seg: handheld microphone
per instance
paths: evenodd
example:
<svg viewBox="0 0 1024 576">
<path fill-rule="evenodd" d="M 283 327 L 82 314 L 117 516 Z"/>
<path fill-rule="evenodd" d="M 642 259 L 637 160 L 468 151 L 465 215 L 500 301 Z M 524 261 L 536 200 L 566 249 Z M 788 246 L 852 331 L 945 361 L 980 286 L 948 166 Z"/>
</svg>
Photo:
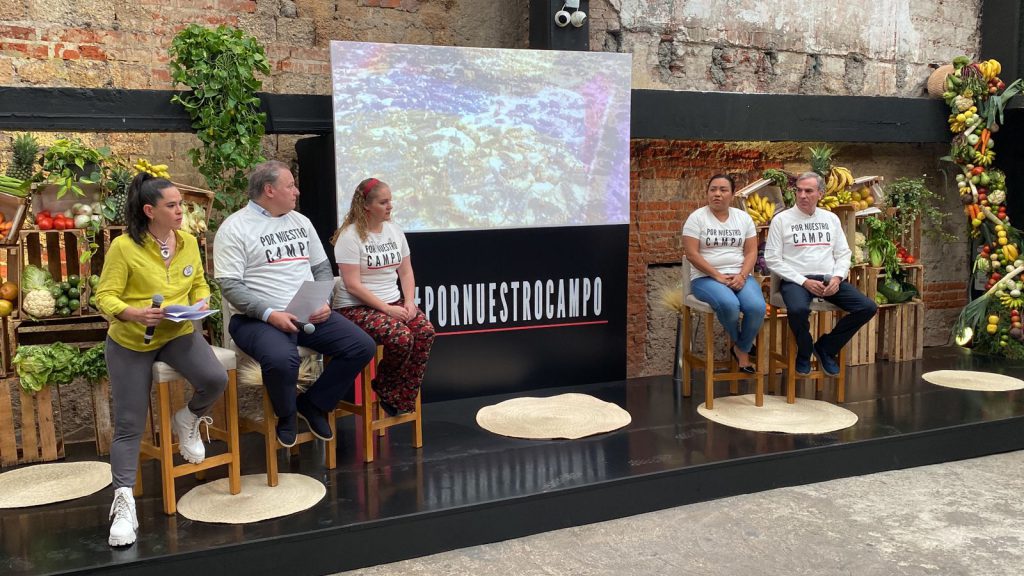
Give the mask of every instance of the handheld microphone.
<svg viewBox="0 0 1024 576">
<path fill-rule="evenodd" d="M 144 344 L 150 344 L 154 334 L 155 329 L 155 325 L 147 327 L 144 338 Z M 152 299 L 152 308 L 159 308 L 163 305 L 164 297 L 159 294 L 155 294 Z"/>
<path fill-rule="evenodd" d="M 302 322 L 297 320 L 292 320 L 293 325 L 297 328 L 302 331 L 306 334 L 313 334 L 315 331 L 315 326 L 311 323 Z"/>
</svg>

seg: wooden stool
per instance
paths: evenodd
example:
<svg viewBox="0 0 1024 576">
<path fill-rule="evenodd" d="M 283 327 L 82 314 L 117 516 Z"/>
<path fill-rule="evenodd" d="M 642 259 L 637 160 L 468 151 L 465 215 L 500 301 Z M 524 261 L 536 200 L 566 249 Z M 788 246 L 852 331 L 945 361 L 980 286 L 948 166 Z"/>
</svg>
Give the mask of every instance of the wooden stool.
<svg viewBox="0 0 1024 576">
<path fill-rule="evenodd" d="M 155 459 L 160 461 L 164 511 L 168 516 L 176 513 L 176 504 L 174 478 L 224 465 L 228 466 L 229 489 L 231 494 L 237 494 L 241 491 L 240 478 L 240 451 L 239 440 L 236 369 L 236 357 L 233 351 L 224 348 L 212 347 L 215 355 L 227 372 L 228 379 L 223 401 L 218 400 L 218 405 L 222 405 L 224 410 L 223 427 L 216 425 L 208 427 L 210 437 L 226 441 L 229 450 L 225 453 L 206 457 L 201 464 L 186 463 L 175 465 L 173 460 L 178 444 L 172 441 L 173 426 L 171 420 L 173 411 L 185 405 L 184 398 L 185 379 L 167 363 L 155 362 L 152 369 L 153 381 L 156 386 L 158 399 L 157 414 L 159 421 L 159 434 L 154 429 L 154 415 L 151 408 L 147 423 L 151 436 L 144 435 L 141 445 L 136 481 L 134 488 L 135 496 L 142 496 L 141 464 L 147 460 Z M 175 401 L 171 401 L 172 390 L 176 396 Z M 219 408 L 215 404 L 214 413 Z"/>
<path fill-rule="evenodd" d="M 683 275 L 682 332 L 682 344 L 681 357 L 683 365 L 682 374 L 683 397 L 688 397 L 692 394 L 691 371 L 696 367 L 702 367 L 704 371 L 705 387 L 705 404 L 708 409 L 713 409 L 714 395 L 714 382 L 730 381 L 730 393 L 734 394 L 738 393 L 738 381 L 753 379 L 755 383 L 755 406 L 763 406 L 765 367 L 767 363 L 766 347 L 764 343 L 763 330 L 759 330 L 756 340 L 757 351 L 756 374 L 750 374 L 740 371 L 735 359 L 730 357 L 728 361 L 714 361 L 715 343 L 714 339 L 715 313 L 710 305 L 698 299 L 690 293 L 690 266 L 684 257 L 682 271 Z M 705 351 L 703 356 L 693 353 L 692 328 L 692 312 L 703 315 Z M 715 368 L 725 368 L 725 371 L 716 372 Z"/>
<path fill-rule="evenodd" d="M 781 278 L 772 273 L 769 294 L 772 308 L 769 320 L 770 340 L 770 373 L 773 378 L 777 371 L 785 367 L 785 380 L 788 403 L 794 403 L 795 399 L 797 378 L 816 380 L 817 391 L 823 390 L 824 380 L 831 377 L 822 370 L 816 356 L 812 354 L 812 369 L 809 375 L 797 375 L 795 368 L 797 349 L 795 338 L 787 325 L 780 327 L 779 309 L 785 309 L 785 303 L 780 292 Z M 815 298 L 811 300 L 810 309 L 816 317 L 818 335 L 824 334 L 831 328 L 827 313 L 842 314 L 842 309 L 826 301 Z M 837 383 L 837 402 L 845 403 L 846 355 L 845 345 L 838 353 L 839 374 L 835 376 Z M 773 384 L 773 392 L 777 391 Z"/>
<path fill-rule="evenodd" d="M 423 445 L 422 426 L 421 392 L 417 395 L 413 412 L 392 417 L 384 416 L 371 386 L 371 382 L 376 375 L 376 366 L 383 355 L 383 347 L 378 345 L 375 359 L 370 361 L 356 381 L 358 395 L 354 402 L 340 401 L 335 411 L 338 416 L 353 415 L 359 418 L 363 433 L 364 451 L 364 462 L 369 463 L 374 461 L 374 436 L 384 436 L 388 428 L 408 422 L 414 422 L 413 446 L 420 449 Z"/>
<path fill-rule="evenodd" d="M 278 450 L 287 449 L 279 444 L 276 434 L 276 426 L 278 421 L 267 391 L 264 385 L 262 396 L 262 405 L 263 415 L 262 419 L 241 418 L 241 429 L 246 432 L 257 432 L 264 437 L 268 487 L 278 486 Z M 326 452 L 327 468 L 332 469 L 336 468 L 335 458 L 336 444 L 337 440 L 334 410 L 326 415 L 335 439 L 326 442 Z M 318 439 L 310 431 L 296 433 L 296 444 L 288 449 L 290 454 L 296 454 L 302 444 L 312 442 Z M 317 355 L 315 351 L 300 346 L 298 348 L 300 359 Z"/>
</svg>

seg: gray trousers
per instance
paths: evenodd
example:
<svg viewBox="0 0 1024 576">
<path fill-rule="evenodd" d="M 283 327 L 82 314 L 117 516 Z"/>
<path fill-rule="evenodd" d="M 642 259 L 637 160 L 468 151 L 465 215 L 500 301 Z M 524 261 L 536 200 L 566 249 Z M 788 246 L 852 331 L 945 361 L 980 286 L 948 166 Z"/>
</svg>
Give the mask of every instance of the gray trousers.
<svg viewBox="0 0 1024 576">
<path fill-rule="evenodd" d="M 152 381 L 152 367 L 155 361 L 166 362 L 192 384 L 194 393 L 187 407 L 195 414 L 204 416 L 224 391 L 227 383 L 227 373 L 216 357 L 210 346 L 198 331 L 171 340 L 158 350 L 147 352 L 138 352 L 119 345 L 108 336 L 106 343 L 105 354 L 114 405 L 115 428 L 110 457 L 114 488 L 133 487 L 135 483 L 141 437 L 145 431 Z"/>
</svg>

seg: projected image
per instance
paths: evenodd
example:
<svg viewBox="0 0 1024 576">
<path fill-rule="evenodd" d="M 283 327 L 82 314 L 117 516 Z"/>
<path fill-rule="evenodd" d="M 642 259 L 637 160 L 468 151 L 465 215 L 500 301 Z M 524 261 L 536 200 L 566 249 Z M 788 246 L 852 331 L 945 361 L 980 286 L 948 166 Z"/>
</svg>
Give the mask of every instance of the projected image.
<svg viewBox="0 0 1024 576">
<path fill-rule="evenodd" d="M 372 176 L 390 183 L 394 196 L 396 221 L 407 231 L 426 231 L 628 223 L 630 55 L 623 54 L 440 47 L 344 42 L 331 42 L 331 51 L 339 215 L 347 213 L 353 190 L 362 179 Z"/>
</svg>

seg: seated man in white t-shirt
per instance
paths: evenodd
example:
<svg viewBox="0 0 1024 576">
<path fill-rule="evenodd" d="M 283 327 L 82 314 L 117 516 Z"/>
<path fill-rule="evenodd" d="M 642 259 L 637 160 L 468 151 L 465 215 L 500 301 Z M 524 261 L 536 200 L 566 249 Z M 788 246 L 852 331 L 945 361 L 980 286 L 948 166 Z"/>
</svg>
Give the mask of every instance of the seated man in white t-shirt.
<svg viewBox="0 0 1024 576">
<path fill-rule="evenodd" d="M 215 277 L 221 288 L 223 297 L 239 312 L 227 320 L 232 339 L 238 348 L 260 363 L 263 381 L 278 419 L 277 438 L 281 446 L 290 447 L 296 443 L 297 416 L 306 421 L 312 433 L 323 440 L 331 440 L 332 432 L 327 415 L 352 387 L 355 377 L 375 354 L 376 344 L 366 333 L 330 308 L 328 302 L 308 319 L 316 328 L 310 335 L 298 329 L 296 316 L 283 311 L 304 281 L 335 279 L 322 244 L 309 219 L 295 211 L 299 191 L 287 166 L 281 162 L 269 161 L 253 167 L 248 184 L 249 204 L 224 220 L 215 237 L 214 253 Z M 331 358 L 322 374 L 306 392 L 295 395 L 300 362 L 297 346 L 308 347 Z"/>
<path fill-rule="evenodd" d="M 804 375 L 810 373 L 810 359 L 812 352 L 817 356 L 822 369 L 829 375 L 838 375 L 837 355 L 860 327 L 869 322 L 877 310 L 877 305 L 845 280 L 851 264 L 851 251 L 837 215 L 816 207 L 824 191 L 824 179 L 812 171 L 798 176 L 795 206 L 779 213 L 771 221 L 764 256 L 769 270 L 782 278 L 780 291 L 785 302 L 788 322 L 797 342 L 796 372 Z M 811 298 L 822 298 L 847 312 L 836 324 L 832 331 L 813 341 L 808 330 Z"/>
</svg>

